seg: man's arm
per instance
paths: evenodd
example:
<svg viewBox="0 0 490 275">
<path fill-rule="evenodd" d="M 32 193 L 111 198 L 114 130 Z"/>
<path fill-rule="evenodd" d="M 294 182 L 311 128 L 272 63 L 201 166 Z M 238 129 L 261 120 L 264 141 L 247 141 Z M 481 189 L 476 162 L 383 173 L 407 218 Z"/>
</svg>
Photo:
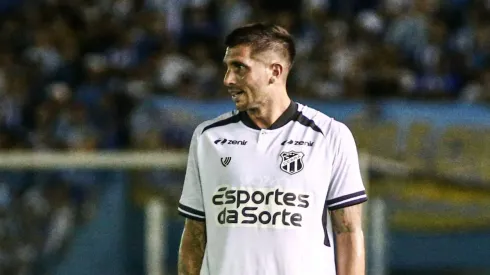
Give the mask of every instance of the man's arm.
<svg viewBox="0 0 490 275">
<path fill-rule="evenodd" d="M 198 221 L 190 219 L 186 219 L 181 241 L 179 252 L 178 265 L 178 275 L 199 275 L 201 268 L 205 250 L 206 244 L 206 231 L 205 222 Z"/>
<path fill-rule="evenodd" d="M 365 255 L 364 238 L 362 226 L 362 204 L 355 205 L 331 211 L 333 230 L 335 234 L 336 242 L 337 275 L 365 275 Z"/>
</svg>

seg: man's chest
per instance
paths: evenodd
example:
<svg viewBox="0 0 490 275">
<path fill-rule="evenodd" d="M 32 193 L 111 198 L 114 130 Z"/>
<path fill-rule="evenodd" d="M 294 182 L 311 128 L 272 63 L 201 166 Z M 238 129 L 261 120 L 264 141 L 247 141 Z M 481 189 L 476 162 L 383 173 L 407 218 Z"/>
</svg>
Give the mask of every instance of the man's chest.
<svg viewBox="0 0 490 275">
<path fill-rule="evenodd" d="M 327 146 L 321 136 L 310 133 L 295 133 L 290 131 L 278 132 L 263 132 L 255 133 L 233 133 L 225 135 L 218 133 L 209 135 L 202 140 L 203 144 L 199 151 L 199 172 L 203 188 L 203 195 L 209 198 L 221 188 L 225 186 L 236 190 L 240 189 L 261 190 L 266 194 L 270 194 L 271 190 L 281 189 L 285 194 L 289 191 L 299 193 L 319 194 L 324 200 L 330 179 L 332 158 Z"/>
<path fill-rule="evenodd" d="M 314 221 L 316 217 L 321 216 L 328 190 L 331 171 L 331 161 L 324 152 L 327 148 L 322 144 L 315 144 L 318 140 L 310 139 L 303 140 L 285 135 L 270 135 L 270 139 L 264 140 L 259 137 L 244 137 L 240 138 L 232 137 L 225 138 L 219 137 L 213 137 L 208 140 L 208 144 L 200 154 L 200 171 L 204 202 L 208 215 L 219 226 L 283 227 L 287 228 L 302 227 L 310 221 Z"/>
</svg>

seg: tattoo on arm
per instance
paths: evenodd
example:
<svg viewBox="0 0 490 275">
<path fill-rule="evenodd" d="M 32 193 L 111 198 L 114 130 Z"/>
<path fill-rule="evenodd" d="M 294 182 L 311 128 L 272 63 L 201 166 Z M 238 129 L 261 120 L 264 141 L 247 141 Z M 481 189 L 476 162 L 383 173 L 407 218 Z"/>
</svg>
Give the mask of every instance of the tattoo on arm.
<svg viewBox="0 0 490 275">
<path fill-rule="evenodd" d="M 362 227 L 362 206 L 359 204 L 331 211 L 332 223 L 332 228 L 335 233 L 336 243 L 337 274 L 342 275 L 360 275 L 365 274 L 365 260 L 364 239 Z"/>
<path fill-rule="evenodd" d="M 361 213 L 362 211 L 360 205 L 355 205 L 350 207 L 338 209 L 332 211 L 332 223 L 334 232 L 338 234 L 345 233 L 350 233 L 354 232 L 359 229 L 361 229 L 362 223 Z"/>
<path fill-rule="evenodd" d="M 340 209 L 332 211 L 332 222 L 334 232 L 338 234 L 341 233 L 345 233 L 352 232 L 352 229 L 346 221 L 345 216 L 345 209 Z"/>
<path fill-rule="evenodd" d="M 179 251 L 178 270 L 178 275 L 199 275 L 204 255 L 206 244 L 206 233 L 205 222 L 196 221 L 187 219 L 186 221 Z"/>
</svg>

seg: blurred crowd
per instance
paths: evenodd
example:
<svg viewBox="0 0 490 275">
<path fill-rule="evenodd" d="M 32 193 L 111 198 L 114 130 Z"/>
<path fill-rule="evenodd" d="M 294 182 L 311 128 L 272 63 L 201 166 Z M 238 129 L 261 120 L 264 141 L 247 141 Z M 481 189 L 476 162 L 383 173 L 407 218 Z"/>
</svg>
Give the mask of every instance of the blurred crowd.
<svg viewBox="0 0 490 275">
<path fill-rule="evenodd" d="M 0 274 L 17 275 L 41 275 L 46 273 L 52 265 L 57 264 L 63 257 L 65 251 L 77 228 L 83 225 L 93 217 L 97 203 L 95 186 L 83 186 L 75 182 L 65 181 L 62 173 L 51 172 L 47 173 L 6 173 L 2 171 L 0 175 Z"/>
<path fill-rule="evenodd" d="M 19 1 L 0 0 L 0 150 L 53 150 L 90 151 L 94 150 L 187 148 L 196 118 L 191 115 L 157 108 L 152 99 L 165 96 L 199 100 L 227 98 L 222 86 L 223 66 L 223 38 L 230 30 L 247 22 L 264 21 L 275 22 L 287 28 L 296 38 L 298 55 L 288 85 L 289 92 L 295 99 L 308 98 L 323 101 L 331 100 L 395 98 L 490 103 L 490 0 L 178 0 L 25 0 Z M 80 219 L 84 220 L 94 205 L 93 193 L 95 180 L 93 174 L 74 171 L 63 171 L 39 178 L 19 179 L 30 175 L 0 171 L 0 274 L 28 274 L 38 259 L 61 249 Z M 148 175 L 148 181 L 159 182 L 168 177 L 168 173 L 155 172 Z"/>
<path fill-rule="evenodd" d="M 297 40 L 298 56 L 289 84 L 289 92 L 296 98 L 314 98 L 318 100 L 365 99 L 394 97 L 473 102 L 490 102 L 490 71 L 487 65 L 490 48 L 490 2 L 485 0 L 368 0 L 287 0 L 260 1 L 256 0 L 192 0 L 178 1 L 156 0 L 75 0 L 71 1 L 45 0 L 3 1 L 0 35 L 0 149 L 30 148 L 34 150 L 66 149 L 81 150 L 130 148 L 179 147 L 187 146 L 188 133 L 180 129 L 182 116 L 155 112 L 148 104 L 148 97 L 168 96 L 203 100 L 227 96 L 222 89 L 223 36 L 235 27 L 254 20 L 275 22 L 289 29 Z"/>
</svg>

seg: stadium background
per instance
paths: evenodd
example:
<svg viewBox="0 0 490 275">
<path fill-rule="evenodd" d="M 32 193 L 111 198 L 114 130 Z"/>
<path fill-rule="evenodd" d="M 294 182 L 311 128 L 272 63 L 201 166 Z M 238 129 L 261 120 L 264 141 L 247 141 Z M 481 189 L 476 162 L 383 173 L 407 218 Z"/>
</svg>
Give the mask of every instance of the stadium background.
<svg viewBox="0 0 490 275">
<path fill-rule="evenodd" d="M 370 267 L 369 274 L 490 274 L 490 66 L 490 2 L 482 0 L 268 0 L 70 0 L 0 0 L 0 146 L 2 163 L 9 163 L 8 153 L 29 152 L 65 152 L 67 158 L 74 152 L 151 152 L 186 151 L 193 128 L 197 123 L 234 108 L 222 87 L 223 36 L 234 27 L 246 22 L 264 20 L 276 22 L 288 28 L 298 40 L 298 58 L 288 86 L 292 98 L 312 106 L 349 125 L 356 138 L 360 151 L 368 154 L 369 196 L 384 202 L 386 209 L 382 218 L 387 223 L 384 271 Z M 128 275 L 145 274 L 145 206 L 150 198 L 158 197 L 169 207 L 168 218 L 164 224 L 166 249 L 163 255 L 169 274 L 175 274 L 178 244 L 182 225 L 174 210 L 183 182 L 183 169 L 37 169 L 13 170 L 4 165 L 0 172 L 0 274 L 108 274 Z M 367 243 L 370 253 L 378 248 L 371 245 L 373 232 L 367 231 Z"/>
</svg>

